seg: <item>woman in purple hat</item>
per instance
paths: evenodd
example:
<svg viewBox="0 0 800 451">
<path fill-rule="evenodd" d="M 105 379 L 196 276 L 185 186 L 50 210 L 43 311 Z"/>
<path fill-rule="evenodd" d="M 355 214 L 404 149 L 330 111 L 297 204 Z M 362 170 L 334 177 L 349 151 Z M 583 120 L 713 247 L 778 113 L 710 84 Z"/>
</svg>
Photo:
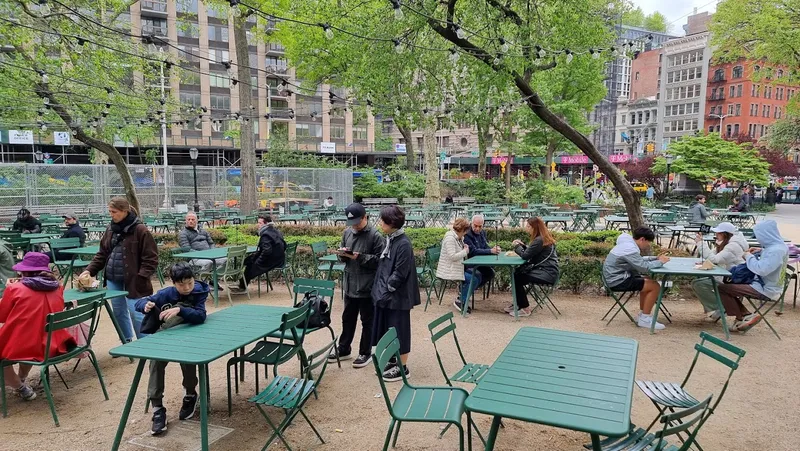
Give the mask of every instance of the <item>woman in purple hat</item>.
<svg viewBox="0 0 800 451">
<path fill-rule="evenodd" d="M 43 361 L 45 357 L 45 344 L 47 340 L 45 329 L 48 314 L 64 311 L 63 287 L 49 269 L 50 258 L 46 254 L 35 252 L 28 252 L 20 263 L 16 264 L 13 269 L 21 274 L 21 279 L 10 279 L 0 301 L 0 323 L 4 324 L 0 329 L 0 360 L 16 360 Z M 30 365 L 19 364 L 16 372 L 13 366 L 3 367 L 4 385 L 13 387 L 24 400 L 33 400 L 37 395 L 26 382 L 26 377 L 31 369 Z M 65 330 L 53 331 L 49 352 L 51 356 L 65 353 L 70 348 L 76 345 L 74 338 Z"/>
</svg>

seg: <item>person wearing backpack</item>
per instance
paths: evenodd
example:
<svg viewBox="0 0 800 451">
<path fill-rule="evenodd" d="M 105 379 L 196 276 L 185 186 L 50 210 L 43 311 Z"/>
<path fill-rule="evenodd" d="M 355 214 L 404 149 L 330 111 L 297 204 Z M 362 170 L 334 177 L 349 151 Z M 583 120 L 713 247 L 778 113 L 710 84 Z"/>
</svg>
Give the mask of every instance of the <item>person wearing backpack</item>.
<svg viewBox="0 0 800 451">
<path fill-rule="evenodd" d="M 727 315 L 735 317 L 734 329 L 743 332 L 747 331 L 761 320 L 761 316 L 757 313 L 750 313 L 742 302 L 742 296 L 754 298 L 760 301 L 765 300 L 777 301 L 782 294 L 786 267 L 788 260 L 788 248 L 780 234 L 775 220 L 767 220 L 757 224 L 754 228 L 754 233 L 760 246 L 750 248 L 745 260 L 746 269 L 752 272 L 756 278 L 750 283 L 731 283 L 719 285 L 720 298 L 725 309 Z M 741 266 L 737 266 L 731 269 L 731 273 L 742 272 L 737 270 Z"/>
</svg>

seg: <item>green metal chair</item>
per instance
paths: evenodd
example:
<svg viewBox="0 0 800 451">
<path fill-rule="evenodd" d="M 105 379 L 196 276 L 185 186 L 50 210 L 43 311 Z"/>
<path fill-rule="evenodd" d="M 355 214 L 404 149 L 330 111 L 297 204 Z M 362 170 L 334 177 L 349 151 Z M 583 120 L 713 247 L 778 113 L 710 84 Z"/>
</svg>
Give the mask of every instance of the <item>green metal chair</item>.
<svg viewBox="0 0 800 451">
<path fill-rule="evenodd" d="M 393 402 L 386 387 L 386 383 L 381 376 L 389 361 L 393 358 L 397 365 L 402 365 L 400 357 L 400 346 L 395 329 L 391 327 L 377 344 L 375 352 L 371 357 L 377 374 L 384 400 L 391 417 L 389 428 L 384 442 L 383 451 L 387 451 L 393 430 L 392 448 L 395 446 L 402 422 L 444 423 L 455 426 L 459 431 L 459 451 L 464 451 L 464 429 L 460 422 L 465 411 L 464 403 L 468 395 L 467 391 L 458 387 L 444 386 L 421 386 L 417 387 L 409 385 L 404 370 L 400 372 L 402 376 L 402 387 Z M 467 424 L 468 450 L 472 448 L 471 429 L 473 424 L 470 413 L 466 410 Z"/>
<path fill-rule="evenodd" d="M 46 355 L 44 361 L 26 361 L 4 360 L 0 361 L 0 390 L 2 401 L 2 407 L 3 417 L 7 417 L 6 392 L 4 376 L 2 371 L 4 367 L 20 363 L 40 367 L 40 376 L 52 415 L 57 428 L 59 423 L 52 395 L 49 379 L 49 368 L 61 363 L 66 362 L 83 353 L 88 353 L 89 359 L 93 365 L 99 380 L 105 399 L 109 399 L 100 369 L 97 363 L 97 359 L 91 347 L 91 343 L 97 327 L 99 309 L 102 303 L 97 300 L 70 310 L 48 314 L 46 323 L 44 327 L 47 337 L 45 349 L 49 351 L 53 333 L 90 320 L 89 333 L 83 346 L 77 346 L 71 349 L 67 353 L 55 356 Z"/>
<path fill-rule="evenodd" d="M 267 286 L 267 291 L 273 289 L 269 275 L 270 272 L 275 271 L 280 271 L 283 280 L 286 285 L 291 297 L 292 291 L 291 284 L 295 277 L 294 268 L 294 262 L 298 245 L 297 241 L 292 243 L 287 243 L 285 251 L 285 262 L 283 266 L 272 270 L 263 275 L 266 280 Z M 261 294 L 261 276 L 259 276 L 257 283 L 259 298 Z"/>
<path fill-rule="evenodd" d="M 600 442 L 603 451 L 687 451 L 691 449 L 692 444 L 696 444 L 696 436 L 702 426 L 713 395 L 709 395 L 704 401 L 694 403 L 689 407 L 678 412 L 664 415 L 660 417 L 663 427 L 652 433 L 640 428 L 632 430 L 627 436 L 606 439 Z M 679 446 L 669 444 L 666 438 L 673 435 L 679 436 L 683 433 L 687 434 L 687 439 Z M 587 449 L 591 449 L 591 445 L 584 445 Z"/>
<path fill-rule="evenodd" d="M 432 291 L 438 296 L 438 292 L 436 288 L 437 279 L 435 273 L 439 258 L 441 253 L 441 248 L 439 244 L 426 248 L 424 261 L 422 267 L 415 267 L 420 284 L 423 284 L 426 292 L 426 301 L 424 311 L 426 311 L 430 301 Z"/>
<path fill-rule="evenodd" d="M 527 288 L 527 293 L 533 296 L 536 303 L 536 307 L 543 310 L 546 306 L 557 320 L 561 313 L 550 296 L 557 287 L 560 280 L 560 270 L 556 280 L 553 285 L 533 284 L 529 284 Z"/>
<path fill-rule="evenodd" d="M 286 448 L 290 451 L 292 449 L 287 442 L 283 433 L 289 426 L 298 413 L 305 419 L 321 443 L 326 443 L 303 410 L 305 404 L 320 384 L 328 363 L 327 356 L 336 345 L 336 337 L 321 349 L 305 357 L 301 349 L 302 378 L 295 378 L 284 376 L 276 376 L 265 390 L 249 400 L 254 403 L 274 432 L 270 437 L 263 449 L 267 449 L 275 438 L 279 438 Z M 266 412 L 264 407 L 271 407 L 282 409 L 285 415 L 283 421 L 277 426 L 272 422 Z M 319 369 L 319 373 L 315 379 L 312 373 Z"/>
<path fill-rule="evenodd" d="M 622 292 L 614 292 L 606 283 L 602 269 L 600 273 L 601 277 L 601 281 L 607 295 L 611 297 L 615 302 L 606 313 L 601 320 L 605 320 L 608 315 L 613 311 L 615 307 L 619 307 L 612 317 L 608 320 L 607 325 L 611 325 L 610 324 L 620 311 L 624 312 L 629 319 L 636 325 L 636 321 L 634 318 L 625 307 L 636 292 L 632 291 Z"/>
<path fill-rule="evenodd" d="M 791 266 L 787 265 L 782 277 L 783 285 L 783 289 L 778 300 L 775 301 L 771 300 L 757 299 L 747 296 L 743 296 L 753 308 L 755 313 L 761 314 L 761 319 L 769 328 L 780 341 L 781 337 L 772 325 L 767 319 L 767 314 L 778 305 L 780 305 L 779 311 L 775 313 L 779 315 L 782 313 L 785 295 L 791 282 L 795 269 Z M 765 309 L 763 308 L 769 304 L 769 306 Z M 759 304 L 755 304 L 757 300 Z"/>
<path fill-rule="evenodd" d="M 429 330 L 439 366 L 445 378 L 448 385 L 453 386 L 452 381 L 461 382 L 474 384 L 478 383 L 491 366 L 482 364 L 468 363 L 465 359 L 456 334 L 456 325 L 453 319 L 454 316 L 452 312 L 448 312 L 427 325 Z M 456 372 L 451 375 L 448 375 L 441 358 L 437 344 L 440 339 L 452 333 L 459 357 L 462 363 L 462 367 Z"/>
<path fill-rule="evenodd" d="M 80 247 L 80 242 L 78 237 L 66 238 L 52 239 L 49 244 L 50 254 L 52 261 L 59 273 L 61 279 L 66 283 L 68 279 L 72 288 L 73 282 L 72 275 L 79 269 L 85 268 L 89 265 L 90 261 L 70 257 L 68 260 L 61 260 L 57 259 L 57 251 L 63 249 L 70 249 Z"/>
<path fill-rule="evenodd" d="M 322 262 L 317 264 L 313 277 L 318 278 L 320 274 L 325 274 L 324 279 L 329 281 L 332 277 L 334 272 L 338 272 L 341 289 L 342 299 L 344 296 L 343 290 L 344 280 L 344 274 L 345 264 L 343 263 Z M 326 242 L 320 241 L 311 244 L 313 254 L 315 259 L 318 259 L 328 254 L 328 246 Z"/>
<path fill-rule="evenodd" d="M 224 282 L 226 286 L 226 293 L 230 304 L 233 306 L 229 281 L 233 281 L 237 283 L 244 280 L 245 262 L 247 251 L 247 245 L 228 247 L 227 256 L 227 261 L 223 269 L 218 269 L 218 283 Z M 248 300 L 250 300 L 249 290 L 245 290 Z"/>
<path fill-rule="evenodd" d="M 273 375 L 277 378 L 277 366 L 290 360 L 302 350 L 304 334 L 299 333 L 299 326 L 306 322 L 311 312 L 310 304 L 306 304 L 282 315 L 281 324 L 279 330 L 279 338 L 277 342 L 265 340 L 258 342 L 250 351 L 244 352 L 244 348 L 239 350 L 240 355 L 234 352 L 234 357 L 227 361 L 227 378 L 228 412 L 230 417 L 232 410 L 231 379 L 231 366 L 235 367 L 239 364 L 248 362 L 254 364 L 255 385 L 255 392 L 259 393 L 258 365 L 273 366 Z M 239 390 L 238 377 L 234 377 L 236 394 Z"/>
<path fill-rule="evenodd" d="M 692 407 L 698 403 L 697 399 L 684 389 L 690 380 L 699 358 L 700 353 L 720 363 L 729 369 L 727 378 L 716 396 L 716 401 L 709 407 L 707 416 L 712 415 L 724 396 L 734 371 L 738 369 L 740 360 L 744 357 L 746 351 L 712 335 L 705 332 L 700 332 L 700 343 L 694 345 L 696 352 L 693 360 L 684 379 L 680 384 L 663 382 L 636 380 L 636 384 L 651 401 L 659 411 L 658 415 L 649 426 L 648 430 L 668 411 L 675 414 L 675 409 L 683 409 Z M 698 450 L 703 449 L 696 443 Z"/>
</svg>

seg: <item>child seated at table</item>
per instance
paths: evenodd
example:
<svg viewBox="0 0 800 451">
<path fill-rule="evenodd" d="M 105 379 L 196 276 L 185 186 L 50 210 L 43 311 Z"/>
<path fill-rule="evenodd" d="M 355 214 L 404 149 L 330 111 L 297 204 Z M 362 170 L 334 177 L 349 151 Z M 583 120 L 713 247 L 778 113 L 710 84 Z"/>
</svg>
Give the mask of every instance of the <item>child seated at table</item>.
<svg viewBox="0 0 800 451">
<path fill-rule="evenodd" d="M 649 227 L 638 227 L 633 232 L 633 236 L 623 232 L 618 238 L 615 247 L 611 250 L 603 265 L 603 275 L 610 290 L 617 292 L 640 292 L 640 311 L 637 321 L 638 327 L 650 328 L 652 324 L 652 309 L 656 302 L 661 287 L 655 280 L 642 276 L 652 269 L 660 267 L 671 259 L 664 255 L 643 257 L 641 253 L 648 253 L 655 238 L 654 232 Z M 661 323 L 656 323 L 655 330 L 660 330 L 666 327 Z"/>
<path fill-rule="evenodd" d="M 184 322 L 190 324 L 202 324 L 206 318 L 205 303 L 210 290 L 208 284 L 195 280 L 191 266 L 186 262 L 174 264 L 170 270 L 170 277 L 174 286 L 163 288 L 153 295 L 137 300 L 135 307 L 137 311 L 150 315 L 153 310 L 162 324 L 158 330 L 163 330 Z M 168 362 L 150 360 L 150 376 L 148 384 L 148 397 L 153 407 L 151 435 L 157 435 L 167 430 L 166 410 L 162 402 L 165 383 L 165 369 Z M 195 365 L 180 364 L 185 392 L 179 415 L 180 420 L 190 419 L 194 413 L 197 401 L 197 369 Z M 145 318 L 142 325 L 144 329 L 150 318 Z"/>
</svg>

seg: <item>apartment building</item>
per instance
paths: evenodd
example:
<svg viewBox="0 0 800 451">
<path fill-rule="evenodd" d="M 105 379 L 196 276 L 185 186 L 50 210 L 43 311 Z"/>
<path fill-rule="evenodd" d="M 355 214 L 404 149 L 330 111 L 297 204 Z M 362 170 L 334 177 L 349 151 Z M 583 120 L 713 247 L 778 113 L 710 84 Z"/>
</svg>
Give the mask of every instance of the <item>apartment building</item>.
<svg viewBox="0 0 800 451">
<path fill-rule="evenodd" d="M 663 49 L 658 48 L 639 53 L 631 62 L 631 85 L 628 97 L 620 97 L 617 102 L 617 115 L 614 153 L 620 155 L 640 155 L 646 152 L 654 152 L 660 148 L 656 140 L 658 117 L 658 101 L 660 85 L 661 63 Z"/>
<path fill-rule="evenodd" d="M 800 89 L 796 86 L 791 86 L 781 83 L 786 69 L 766 67 L 760 62 L 740 60 L 736 62 L 712 65 L 709 70 L 708 89 L 709 94 L 706 106 L 704 128 L 709 132 L 721 133 L 725 139 L 758 139 L 767 133 L 771 124 L 785 115 L 787 103 Z M 758 73 L 762 73 L 766 78 L 759 81 L 752 81 L 759 78 Z"/>
<path fill-rule="evenodd" d="M 280 87 L 284 80 L 290 84 L 302 85 L 285 59 L 283 46 L 279 43 L 252 42 L 252 34 L 248 32 L 250 55 L 246 64 L 252 68 L 249 84 L 253 86 L 253 105 L 240 105 L 237 86 L 233 86 L 225 63 L 236 60 L 233 21 L 228 7 L 210 7 L 199 0 L 141 0 L 130 7 L 131 30 L 134 34 L 153 35 L 178 47 L 178 49 L 167 46 L 163 50 L 184 61 L 183 65 L 193 69 L 182 71 L 181 77 L 170 77 L 167 88 L 170 97 L 187 107 L 209 110 L 203 119 L 190 121 L 184 126 L 172 126 L 168 131 L 168 146 L 208 148 L 238 148 L 237 143 L 225 138 L 225 132 L 232 122 L 216 120 L 237 113 L 252 116 L 257 149 L 265 150 L 270 132 L 280 131 L 288 135 L 290 142 L 300 150 L 334 153 L 374 152 L 374 117 L 356 120 L 351 109 L 342 103 L 331 105 L 329 91 L 344 99 L 345 91 L 326 85 L 320 85 L 313 93 L 289 85 L 287 90 Z M 255 25 L 256 16 L 251 14 L 247 20 L 251 27 Z"/>
</svg>

